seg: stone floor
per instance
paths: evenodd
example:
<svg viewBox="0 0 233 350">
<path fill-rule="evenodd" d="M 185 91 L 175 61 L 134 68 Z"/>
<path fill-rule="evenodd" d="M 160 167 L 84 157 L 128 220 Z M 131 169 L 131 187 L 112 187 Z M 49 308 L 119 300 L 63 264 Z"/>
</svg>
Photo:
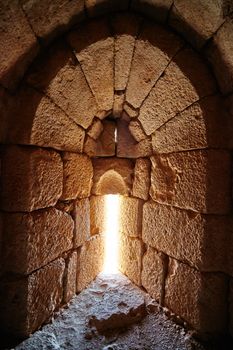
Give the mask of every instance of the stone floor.
<svg viewBox="0 0 233 350">
<path fill-rule="evenodd" d="M 208 348 L 200 344 L 192 338 L 191 333 L 180 326 L 172 322 L 151 298 L 145 293 L 136 287 L 124 276 L 120 274 L 112 275 L 106 275 L 100 274 L 92 284 L 85 290 L 77 296 L 74 297 L 67 308 L 60 310 L 55 316 L 51 324 L 47 324 L 40 330 L 34 333 L 32 336 L 14 348 L 18 350 L 101 350 L 130 350 L 143 349 L 148 350 L 152 349 L 161 350 L 204 350 Z M 225 349 L 222 343 L 219 349 Z M 214 345 L 211 349 L 217 348 Z"/>
</svg>

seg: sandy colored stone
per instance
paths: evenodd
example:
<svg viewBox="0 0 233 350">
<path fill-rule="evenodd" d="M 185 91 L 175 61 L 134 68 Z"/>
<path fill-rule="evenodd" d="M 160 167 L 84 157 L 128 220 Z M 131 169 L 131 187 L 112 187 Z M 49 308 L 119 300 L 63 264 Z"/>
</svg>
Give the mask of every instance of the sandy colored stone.
<svg viewBox="0 0 233 350">
<path fill-rule="evenodd" d="M 85 243 L 80 249 L 78 253 L 77 276 L 77 292 L 79 292 L 86 288 L 91 281 L 102 271 L 103 265 L 104 251 L 104 247 L 103 236 L 99 235 L 95 235 L 97 236 L 92 236 L 92 238 L 85 242 Z"/>
<path fill-rule="evenodd" d="M 183 210 L 169 206 L 161 205 L 152 201 L 144 204 L 143 211 L 142 238 L 145 243 L 175 258 L 180 261 L 187 263 L 202 271 L 220 271 L 228 273 L 230 268 L 227 263 L 228 247 L 231 246 L 230 240 L 232 235 L 232 221 L 228 216 L 203 215 L 191 211 Z"/>
<path fill-rule="evenodd" d="M 173 1 L 174 0 L 133 0 L 131 5 L 132 9 L 133 9 L 148 16 L 157 21 L 161 22 L 165 22 L 168 16 L 169 9 L 171 8 Z"/>
<path fill-rule="evenodd" d="M 105 200 L 106 196 L 91 196 L 90 199 L 90 219 L 91 231 L 91 235 L 102 234 L 104 233 L 105 227 Z"/>
<path fill-rule="evenodd" d="M 143 251 L 142 248 L 142 243 L 141 239 L 128 237 L 124 235 L 120 235 L 119 256 L 119 270 L 124 274 L 134 283 L 139 286 L 141 286 L 141 278 L 142 258 Z"/>
<path fill-rule="evenodd" d="M 114 72 L 115 86 L 115 90 L 125 90 L 128 80 L 134 50 L 135 40 L 139 30 L 140 19 L 134 15 L 126 13 L 128 14 L 123 14 L 117 15 L 113 18 L 112 23 L 115 35 L 115 68 Z"/>
<path fill-rule="evenodd" d="M 133 153 L 134 153 L 135 146 L 137 143 L 132 135 L 129 130 L 129 122 L 127 121 L 122 118 L 117 121 L 117 156 L 123 158 L 131 158 Z"/>
<path fill-rule="evenodd" d="M 97 102 L 101 110 L 107 111 L 112 109 L 113 103 L 114 77 L 113 71 L 114 61 L 114 40 L 110 33 L 110 29 L 106 20 L 93 20 L 79 27 L 74 31 L 69 34 L 68 39 L 69 43 L 74 49 L 90 87 L 95 96 Z"/>
<path fill-rule="evenodd" d="M 64 294 L 63 301 L 66 303 L 68 303 L 72 297 L 76 294 L 76 286 L 77 266 L 77 252 L 75 251 L 73 251 L 66 260 L 66 268 L 64 278 L 64 284 L 65 282 L 64 290 Z"/>
<path fill-rule="evenodd" d="M 89 196 L 90 194 L 92 184 L 93 170 L 92 164 L 90 159 L 85 155 L 74 153 L 66 152 L 62 154 L 63 166 L 63 192 L 61 198 L 63 200 L 69 200 L 77 198 L 84 198 Z"/>
<path fill-rule="evenodd" d="M 114 97 L 113 111 L 112 111 L 114 118 L 120 118 L 122 114 L 123 110 L 123 106 L 124 100 L 125 98 L 124 93 L 118 93 L 120 94 L 115 94 Z"/>
<path fill-rule="evenodd" d="M 103 125 L 99 119 L 94 119 L 92 124 L 89 129 L 87 133 L 92 139 L 97 140 L 101 133 L 102 133 L 103 129 Z"/>
<path fill-rule="evenodd" d="M 207 67 L 196 53 L 191 48 L 186 48 L 177 54 L 176 56 L 166 69 L 163 76 L 159 80 L 151 91 L 140 110 L 139 119 L 145 131 L 148 136 L 170 119 L 182 111 L 201 98 L 214 93 L 216 89 L 215 83 Z"/>
<path fill-rule="evenodd" d="M 11 108 L 11 116 L 9 119 L 9 126 L 7 134 L 7 142 L 28 145 L 37 145 L 43 147 L 51 147 L 60 150 L 82 152 L 85 134 L 84 130 L 80 127 L 71 119 L 57 106 L 48 98 L 41 93 L 29 87 L 23 87 L 16 98 L 15 98 Z"/>
<path fill-rule="evenodd" d="M 141 200 L 134 198 L 127 197 L 121 196 L 120 199 L 120 203 L 119 224 L 119 232 L 126 235 L 130 237 L 141 237 L 142 223 L 142 208 L 143 204 Z"/>
<path fill-rule="evenodd" d="M 160 302 L 162 298 L 163 294 L 164 280 L 166 271 L 165 260 L 162 253 L 160 253 L 151 247 L 149 245 L 147 250 L 143 257 L 142 264 L 142 272 L 141 277 L 142 281 L 142 285 L 146 290 L 155 300 Z"/>
<path fill-rule="evenodd" d="M 33 332 L 39 328 L 43 323 L 49 319 L 53 312 L 61 303 L 63 295 L 63 285 L 62 281 L 65 267 L 65 263 L 63 259 L 57 259 L 48 265 L 28 276 L 24 278 L 14 280 L 2 283 L 0 289 L 1 300 L 0 303 L 0 319 L 1 329 L 12 333 L 15 335 L 22 337 L 28 337 Z"/>
<path fill-rule="evenodd" d="M 124 111 L 126 114 L 127 115 L 131 118 L 135 118 L 137 117 L 139 113 L 139 109 L 137 109 L 132 106 L 126 102 L 125 101 L 123 108 L 124 106 Z"/>
<path fill-rule="evenodd" d="M 207 97 L 189 107 L 162 126 L 152 134 L 152 143 L 154 152 L 165 153 L 187 150 L 207 148 L 210 147 L 228 147 L 230 136 L 228 124 L 229 119 L 226 113 L 225 113 L 223 104 L 218 96 L 210 96 L 212 97 Z"/>
<path fill-rule="evenodd" d="M 147 136 L 144 131 L 139 121 L 137 120 L 133 120 L 129 122 L 129 126 L 128 127 L 130 132 L 136 141 L 139 142 L 145 139 Z"/>
<path fill-rule="evenodd" d="M 129 0 L 85 0 L 85 6 L 87 10 L 88 16 L 89 17 L 93 17 L 101 15 L 107 13 L 115 11 L 128 10 Z"/>
<path fill-rule="evenodd" d="M 37 211 L 27 214 L 20 213 L 4 214 L 4 252 L 3 250 L 4 268 L 5 271 L 23 274 L 28 274 L 35 270 L 40 268 L 56 258 L 64 252 L 72 248 L 72 244 L 74 227 L 74 223 L 71 216 L 58 210 L 52 208 L 49 209 Z"/>
<path fill-rule="evenodd" d="M 182 41 L 172 33 L 157 24 L 145 23 L 136 42 L 129 79 L 126 92 L 126 101 L 136 108 L 140 107 L 143 101 L 172 58 L 182 46 Z"/>
<path fill-rule="evenodd" d="M 184 319 L 184 320 L 201 334 L 210 333 L 218 334 L 225 333 L 227 324 L 227 278 L 224 274 L 218 273 L 201 273 L 192 268 L 173 259 L 169 259 L 169 265 L 168 276 L 166 280 L 165 299 L 165 305 L 175 313 Z"/>
<path fill-rule="evenodd" d="M 33 86 L 44 92 L 77 124 L 85 128 L 90 126 L 97 111 L 96 102 L 87 82 L 80 65 L 77 62 L 71 50 L 62 42 L 59 42 L 52 46 L 35 64 L 31 70 L 27 78 L 28 83 Z"/>
<path fill-rule="evenodd" d="M 212 41 L 207 48 L 206 53 L 207 58 L 211 63 L 222 92 L 223 94 L 227 94 L 233 92 L 233 58 L 232 54 L 233 46 L 232 38 L 233 34 L 233 19 L 229 19 L 225 21 L 225 22 L 213 37 Z"/>
<path fill-rule="evenodd" d="M 2 209 L 9 211 L 30 211 L 55 205 L 62 193 L 63 171 L 61 158 L 59 154 L 53 151 L 46 150 L 39 148 L 30 147 L 8 146 L 3 153 L 2 158 L 2 180 L 1 205 Z"/>
<path fill-rule="evenodd" d="M 146 200 L 148 199 L 150 184 L 150 171 L 151 165 L 149 159 L 140 158 L 136 160 L 135 167 L 134 177 L 133 181 L 132 196 L 140 198 Z"/>
<path fill-rule="evenodd" d="M 179 207 L 207 213 L 218 214 L 225 214 L 229 213 L 230 207 L 230 175 L 231 163 L 228 151 L 214 150 L 203 150 L 201 151 L 196 151 L 172 154 L 165 156 L 157 156 L 151 157 L 152 165 L 150 194 L 153 199 L 161 203 L 171 204 Z"/>
<path fill-rule="evenodd" d="M 201 48 L 210 37 L 214 34 L 224 21 L 224 15 L 223 10 L 222 1 L 216 0 L 208 1 L 202 0 L 190 1 L 188 2 L 184 0 L 174 0 L 174 5 L 171 12 L 169 23 L 175 30 L 181 33 L 191 44 L 197 48 Z"/>
<path fill-rule="evenodd" d="M 132 184 L 132 180 L 134 168 L 134 164 L 131 160 L 115 158 L 104 159 L 98 158 L 100 159 L 93 159 L 93 163 L 94 173 L 93 181 L 92 194 L 96 195 L 115 194 L 129 194 L 131 190 Z"/>
<path fill-rule="evenodd" d="M 0 54 L 1 58 L 0 71 L 0 81 L 2 85 L 8 88 L 14 88 L 21 77 L 22 77 L 28 66 L 36 55 L 38 51 L 38 46 L 36 38 L 30 27 L 30 26 L 17 0 L 5 0 L 1 1 L 0 24 Z"/>
<path fill-rule="evenodd" d="M 53 39 L 54 37 L 68 29 L 71 25 L 80 20 L 84 18 L 84 0 L 75 1 L 75 0 L 68 1 L 62 0 L 36 0 L 32 1 L 28 0 L 22 0 L 22 6 L 25 13 L 35 34 L 41 39 L 47 41 Z"/>
<path fill-rule="evenodd" d="M 73 215 L 75 223 L 74 243 L 74 247 L 76 248 L 80 246 L 86 242 L 90 237 L 90 204 L 89 199 L 85 199 L 77 200 L 74 208 Z"/>
</svg>

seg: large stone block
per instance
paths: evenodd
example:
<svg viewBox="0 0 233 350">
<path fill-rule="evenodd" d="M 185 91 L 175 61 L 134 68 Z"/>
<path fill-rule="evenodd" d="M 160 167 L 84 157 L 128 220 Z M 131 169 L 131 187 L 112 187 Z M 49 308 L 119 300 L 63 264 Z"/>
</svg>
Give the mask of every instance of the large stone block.
<svg viewBox="0 0 233 350">
<path fill-rule="evenodd" d="M 152 248 L 149 245 L 147 250 L 143 257 L 142 264 L 142 273 L 141 277 L 142 281 L 142 285 L 150 295 L 158 302 L 162 303 L 164 294 L 164 282 L 167 270 L 167 264 L 168 260 L 164 254 L 159 252 Z"/>
<path fill-rule="evenodd" d="M 135 44 L 135 48 L 129 80 L 126 92 L 126 101 L 136 108 L 140 107 L 143 101 L 146 97 L 157 80 L 163 72 L 171 59 L 182 46 L 182 41 L 177 36 L 158 25 L 148 23 L 144 24 L 143 28 Z"/>
<path fill-rule="evenodd" d="M 203 150 L 199 151 L 195 151 L 176 153 L 167 155 L 151 157 L 152 166 L 150 194 L 153 200 L 163 203 L 171 204 L 179 207 L 207 213 L 218 214 L 225 214 L 230 211 L 231 203 L 231 186 L 230 182 L 231 162 L 230 156 L 227 151 L 215 150 Z"/>
<path fill-rule="evenodd" d="M 7 132 L 7 142 L 19 144 L 31 145 L 35 145 L 43 147 L 49 147 L 64 151 L 82 152 L 85 134 L 84 130 L 65 114 L 65 112 L 56 105 L 48 98 L 41 93 L 29 87 L 24 86 L 20 91 L 11 106 L 11 115 L 8 121 L 9 126 Z"/>
<path fill-rule="evenodd" d="M 29 84 L 39 89 L 48 95 L 73 121 L 84 128 L 86 128 L 90 126 L 97 111 L 97 106 L 93 95 L 88 84 L 81 68 L 70 49 L 62 42 L 59 42 L 51 47 L 43 56 L 38 59 L 30 71 L 27 80 Z"/>
<path fill-rule="evenodd" d="M 28 274 L 35 270 L 40 268 L 56 258 L 64 252 L 72 248 L 73 233 L 74 229 L 74 224 L 71 216 L 58 210 L 52 208 L 50 209 L 42 210 L 26 214 L 20 213 L 4 214 L 3 218 L 4 226 L 3 249 L 4 270 L 11 272 L 23 274 Z"/>
<path fill-rule="evenodd" d="M 63 276 L 65 267 L 65 263 L 63 259 L 58 259 L 43 268 L 24 278 L 2 282 L 0 293 L 0 319 L 1 329 L 21 337 L 27 337 L 49 319 L 53 312 L 61 303 L 63 295 Z"/>
<path fill-rule="evenodd" d="M 135 166 L 133 183 L 132 194 L 133 196 L 146 200 L 148 199 L 150 184 L 150 172 L 151 164 L 149 160 L 150 159 L 140 158 L 136 160 Z"/>
<path fill-rule="evenodd" d="M 196 330 L 203 335 L 208 334 L 217 335 L 226 332 L 228 311 L 227 310 L 227 278 L 224 274 L 218 273 L 201 273 L 185 264 L 179 262 L 173 259 L 169 259 L 169 264 L 168 275 L 166 280 L 165 297 L 165 305 L 175 313 L 181 317 Z"/>
<path fill-rule="evenodd" d="M 115 86 L 115 90 L 125 90 L 128 80 L 134 49 L 135 40 L 138 33 L 139 27 L 140 19 L 134 15 L 130 14 L 121 14 L 115 16 L 112 21 L 113 26 L 115 35 L 115 68 L 114 72 Z"/>
<path fill-rule="evenodd" d="M 94 173 L 93 181 L 92 194 L 96 195 L 115 194 L 121 194 L 125 195 L 130 193 L 132 185 L 132 180 L 134 169 L 134 165 L 133 161 L 125 159 L 114 158 L 104 159 L 98 158 L 100 159 L 93 159 L 93 163 Z"/>
<path fill-rule="evenodd" d="M 143 204 L 141 200 L 140 199 L 121 196 L 120 199 L 119 225 L 119 230 L 121 233 L 131 237 L 141 237 L 142 225 L 142 208 Z"/>
<path fill-rule="evenodd" d="M 232 55 L 233 45 L 232 39 L 233 33 L 233 19 L 227 19 L 214 36 L 212 41 L 207 48 L 206 53 L 207 58 L 211 63 L 218 81 L 221 90 L 223 94 L 227 94 L 233 92 L 233 59 Z"/>
<path fill-rule="evenodd" d="M 103 236 L 99 235 L 96 235 L 86 242 L 80 249 L 78 253 L 77 277 L 77 292 L 79 292 L 86 288 L 89 283 L 101 272 L 103 267 L 104 251 L 104 245 Z"/>
<path fill-rule="evenodd" d="M 85 6 L 87 10 L 87 13 L 89 17 L 93 17 L 101 15 L 107 13 L 115 11 L 127 10 L 127 9 L 129 5 L 129 0 L 98 0 L 92 1 L 94 0 L 85 0 Z"/>
<path fill-rule="evenodd" d="M 8 88 L 14 88 L 19 79 L 21 78 L 38 51 L 38 46 L 36 38 L 30 27 L 30 26 L 17 0 L 6 0 L 1 2 L 0 25 L 1 38 L 0 43 L 0 54 L 1 58 L 0 69 L 0 80 L 2 85 Z"/>
<path fill-rule="evenodd" d="M 95 20 L 78 27 L 77 29 L 69 34 L 68 39 L 70 44 L 74 49 L 77 57 L 81 65 L 89 85 L 94 95 L 101 110 L 108 111 L 112 109 L 113 103 L 114 78 L 113 74 L 114 60 L 114 40 L 111 36 L 110 29 L 107 22 L 104 20 Z"/>
<path fill-rule="evenodd" d="M 82 198 L 89 197 L 92 185 L 93 171 L 91 160 L 85 155 L 74 153 L 65 152 L 62 156 L 63 162 L 63 192 L 61 198 L 63 200 L 69 200 L 78 198 Z"/>
<path fill-rule="evenodd" d="M 77 252 L 75 251 L 73 251 L 68 257 L 66 260 L 66 267 L 64 277 L 64 296 L 63 301 L 66 303 L 68 303 L 72 297 L 76 294 L 76 287 L 77 267 Z"/>
<path fill-rule="evenodd" d="M 140 239 L 136 238 L 128 237 L 122 234 L 120 235 L 119 252 L 119 270 L 127 276 L 131 281 L 139 286 L 141 286 L 141 277 L 142 259 L 143 251 L 142 242 Z"/>
<path fill-rule="evenodd" d="M 152 145 L 155 153 L 167 153 L 186 150 L 201 149 L 211 147 L 215 148 L 220 147 L 220 148 L 229 147 L 231 136 L 229 130 L 229 119 L 226 113 L 225 113 L 223 104 L 218 96 L 212 96 L 203 99 L 200 101 L 195 103 L 177 115 L 162 126 L 152 134 Z"/>
<path fill-rule="evenodd" d="M 86 242 L 90 237 L 90 204 L 89 199 L 80 199 L 82 200 L 78 200 L 75 202 L 75 206 L 72 214 L 73 214 L 75 222 L 74 248 L 75 247 L 76 248 L 80 246 Z"/>
<path fill-rule="evenodd" d="M 102 234 L 104 233 L 105 227 L 105 215 L 106 217 L 105 210 L 105 202 L 106 196 L 91 196 L 90 199 L 90 219 L 91 231 L 91 235 Z"/>
<path fill-rule="evenodd" d="M 183 210 L 169 206 L 162 205 L 152 202 L 148 202 L 144 204 L 143 213 L 142 238 L 145 243 L 185 263 L 187 263 L 202 271 L 220 271 L 229 273 L 230 267 L 227 262 L 228 248 L 231 244 L 232 231 L 233 225 L 232 221 L 228 216 L 203 215 L 190 211 Z"/>
<path fill-rule="evenodd" d="M 221 1 L 216 1 L 216 0 L 208 2 L 204 0 L 191 1 L 179 0 L 174 0 L 174 5 L 172 9 L 170 17 L 169 24 L 173 27 L 185 37 L 191 44 L 197 48 L 201 48 L 210 37 L 214 34 L 224 21 L 223 5 Z"/>
<path fill-rule="evenodd" d="M 173 0 L 132 0 L 131 7 L 135 10 L 146 15 L 159 22 L 165 22 L 167 18 L 169 10 L 173 4 Z"/>
<path fill-rule="evenodd" d="M 62 161 L 60 155 L 53 151 L 46 150 L 39 148 L 12 146 L 8 146 L 4 151 L 2 157 L 2 177 L 1 182 L 2 186 L 1 201 L 1 206 L 4 210 L 11 211 L 31 211 L 55 205 L 62 193 L 63 171 Z"/>
<path fill-rule="evenodd" d="M 72 0 L 68 2 L 64 0 L 37 0 L 33 1 L 27 0 L 22 0 L 22 6 L 25 13 L 35 34 L 41 39 L 46 41 L 50 40 L 59 34 L 68 29 L 71 25 L 80 20 L 84 18 L 84 0 L 80 0 L 78 1 Z"/>
<path fill-rule="evenodd" d="M 184 50 L 180 51 L 164 71 L 164 73 L 158 81 L 143 104 L 140 111 L 139 119 L 147 135 L 149 135 L 169 120 L 182 111 L 201 98 L 214 93 L 216 90 L 215 82 L 207 67 L 199 56 L 191 48 L 185 48 Z"/>
</svg>

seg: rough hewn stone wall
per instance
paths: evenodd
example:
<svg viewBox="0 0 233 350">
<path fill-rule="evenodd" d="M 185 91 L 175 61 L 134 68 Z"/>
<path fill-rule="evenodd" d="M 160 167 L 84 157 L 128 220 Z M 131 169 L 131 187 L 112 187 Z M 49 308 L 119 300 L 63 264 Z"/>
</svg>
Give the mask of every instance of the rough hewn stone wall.
<svg viewBox="0 0 233 350">
<path fill-rule="evenodd" d="M 1 207 L 0 242 L 1 250 L 0 279 L 0 318 L 6 330 L 24 336 L 35 330 L 52 315 L 53 311 L 69 300 L 75 292 L 83 289 L 100 272 L 103 255 L 102 218 L 102 195 L 109 193 L 122 193 L 121 230 L 121 270 L 163 304 L 181 317 L 201 333 L 225 333 L 228 328 L 233 335 L 232 290 L 233 267 L 231 197 L 232 108 L 233 76 L 232 44 L 233 28 L 231 16 L 233 8 L 231 2 L 200 2 L 143 0 L 123 1 L 87 1 L 72 1 L 64 6 L 48 6 L 48 1 L 4 1 L 0 18 L 4 33 L 0 38 L 1 126 Z M 45 50 L 43 48 L 56 36 L 78 22 L 79 24 Z M 105 17 L 92 18 L 109 12 L 126 11 L 129 7 L 138 14 L 124 12 Z M 41 47 L 42 52 L 30 68 L 17 88 L 17 84 Z M 217 84 L 206 62 L 206 57 L 219 83 Z M 156 24 L 154 20 L 165 23 L 163 26 Z M 81 24 L 86 15 L 90 20 Z M 225 113 L 225 102 L 230 113 Z M 200 56 L 194 49 L 201 50 Z M 49 16 L 51 21 L 43 20 Z"/>
</svg>

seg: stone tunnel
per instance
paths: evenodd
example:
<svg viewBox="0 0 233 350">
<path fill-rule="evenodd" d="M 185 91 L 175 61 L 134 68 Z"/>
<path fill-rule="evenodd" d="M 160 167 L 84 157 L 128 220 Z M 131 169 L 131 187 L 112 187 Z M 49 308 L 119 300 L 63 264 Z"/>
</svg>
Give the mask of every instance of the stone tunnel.
<svg viewBox="0 0 233 350">
<path fill-rule="evenodd" d="M 232 204 L 233 92 L 233 1 L 137 0 L 55 0 L 29 1 L 1 0 L 0 15 L 0 78 L 1 204 L 0 257 L 0 330 L 24 339 L 50 319 L 54 312 L 69 302 L 72 297 L 86 288 L 102 270 L 104 255 L 104 202 L 108 194 L 118 194 L 120 199 L 119 228 L 119 270 L 161 304 L 180 317 L 201 336 L 233 336 L 233 227 Z"/>
</svg>

